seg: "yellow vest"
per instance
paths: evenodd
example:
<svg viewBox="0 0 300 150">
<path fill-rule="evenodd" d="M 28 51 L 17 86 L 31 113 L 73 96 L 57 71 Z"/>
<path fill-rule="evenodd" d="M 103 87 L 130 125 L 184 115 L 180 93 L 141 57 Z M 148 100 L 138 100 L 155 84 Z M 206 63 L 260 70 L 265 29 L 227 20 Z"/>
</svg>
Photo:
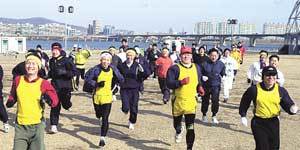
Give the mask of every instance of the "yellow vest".
<svg viewBox="0 0 300 150">
<path fill-rule="evenodd" d="M 37 81 L 29 83 L 30 82 L 25 81 L 24 76 L 21 76 L 19 84 L 16 90 L 17 96 L 17 118 L 18 124 L 23 125 L 30 125 L 37 124 L 41 122 L 42 114 L 42 109 L 40 105 L 40 101 L 41 95 L 42 94 L 41 89 L 42 80 L 40 77 Z"/>
<path fill-rule="evenodd" d="M 84 69 L 85 67 L 85 65 L 87 61 L 90 56 L 89 52 L 86 50 L 81 50 L 75 54 L 75 64 L 77 68 Z"/>
<path fill-rule="evenodd" d="M 232 57 L 236 60 L 238 68 L 240 67 L 240 64 L 242 60 L 242 57 L 240 51 L 236 48 L 234 49 L 233 49 L 230 55 Z"/>
<path fill-rule="evenodd" d="M 274 89 L 270 91 L 266 91 L 262 89 L 260 84 L 258 84 L 256 85 L 257 89 L 256 107 L 255 110 L 255 116 L 262 118 L 270 118 L 278 116 L 280 112 L 280 100 L 279 87 L 276 83 Z"/>
<path fill-rule="evenodd" d="M 183 114 L 195 113 L 195 111 L 197 104 L 196 97 L 197 93 L 198 77 L 197 69 L 194 63 L 193 63 L 191 68 L 186 68 L 179 64 L 176 65 L 179 67 L 179 76 L 178 80 L 181 80 L 185 78 L 185 77 L 189 77 L 189 83 L 178 88 L 174 90 L 174 94 L 176 98 L 173 104 L 173 115 L 176 116 Z"/>
<path fill-rule="evenodd" d="M 113 70 L 110 68 L 108 72 L 102 71 L 101 72 L 98 77 L 96 82 L 105 81 L 104 87 L 100 88 L 97 88 L 95 93 L 94 96 L 94 103 L 98 105 L 106 104 L 111 103 L 112 103 L 112 93 L 111 89 L 113 74 Z"/>
</svg>

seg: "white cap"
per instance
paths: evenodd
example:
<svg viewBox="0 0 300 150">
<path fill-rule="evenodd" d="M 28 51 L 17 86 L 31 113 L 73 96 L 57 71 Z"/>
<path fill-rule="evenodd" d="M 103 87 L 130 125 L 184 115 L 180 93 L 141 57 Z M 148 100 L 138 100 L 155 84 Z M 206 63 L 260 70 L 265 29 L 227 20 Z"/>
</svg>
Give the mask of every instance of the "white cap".
<svg viewBox="0 0 300 150">
<path fill-rule="evenodd" d="M 74 44 L 73 47 L 76 48 L 79 46 L 76 44 Z"/>
</svg>

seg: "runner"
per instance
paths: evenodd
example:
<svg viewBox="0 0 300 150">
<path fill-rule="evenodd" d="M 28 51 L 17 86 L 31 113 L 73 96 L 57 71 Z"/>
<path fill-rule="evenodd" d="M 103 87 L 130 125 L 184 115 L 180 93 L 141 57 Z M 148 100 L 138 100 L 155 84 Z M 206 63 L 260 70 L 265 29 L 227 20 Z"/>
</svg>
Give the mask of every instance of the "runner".
<svg viewBox="0 0 300 150">
<path fill-rule="evenodd" d="M 211 48 L 208 53 L 210 60 L 203 65 L 202 75 L 203 73 L 202 80 L 204 81 L 203 85 L 206 92 L 206 93 L 202 98 L 202 102 L 201 111 L 203 115 L 202 117 L 202 121 L 204 122 L 208 122 L 206 114 L 207 114 L 209 103 L 210 98 L 212 102 L 212 108 L 211 106 L 212 114 L 212 123 L 214 124 L 218 124 L 219 122 L 216 116 L 219 109 L 219 97 L 221 85 L 221 79 L 225 74 L 225 64 L 218 60 L 219 56 L 218 51 L 217 49 Z"/>
<path fill-rule="evenodd" d="M 101 128 L 101 133 L 99 145 L 101 147 L 105 146 L 106 142 L 105 141 L 105 137 L 106 137 L 109 125 L 109 121 L 108 121 L 111 109 L 113 96 L 112 94 L 111 87 L 115 87 L 113 86 L 118 82 L 123 82 L 124 78 L 123 77 L 115 66 L 111 65 L 112 55 L 108 52 L 102 52 L 100 56 L 100 64 L 95 66 L 88 71 L 85 77 L 85 81 L 88 85 L 89 86 L 93 88 L 93 100 L 94 108 L 96 116 L 99 120 L 102 118 L 102 123 L 100 124 Z"/>
<path fill-rule="evenodd" d="M 277 70 L 277 80 L 276 80 L 279 85 L 282 86 L 283 86 L 285 81 L 283 73 L 278 69 L 279 67 L 279 59 L 280 59 L 278 55 L 271 55 L 269 58 L 269 65 L 275 67 Z"/>
<path fill-rule="evenodd" d="M 169 50 L 168 48 L 164 48 L 163 47 L 161 56 L 155 62 L 158 74 L 158 80 L 161 91 L 163 95 L 163 103 L 166 105 L 170 98 L 170 90 L 167 86 L 166 81 L 166 77 L 168 69 L 170 68 L 173 63 L 170 57 L 169 56 Z"/>
<path fill-rule="evenodd" d="M 84 80 L 85 70 L 85 64 L 87 63 L 88 59 L 91 55 L 91 53 L 87 50 L 83 50 L 81 46 L 79 45 L 77 49 L 77 51 L 75 55 L 75 64 L 77 71 L 75 86 L 75 90 L 78 90 L 79 88 L 79 79 L 80 77 L 83 81 Z"/>
<path fill-rule="evenodd" d="M 230 54 L 230 49 L 226 48 L 225 50 L 224 48 L 223 57 L 219 60 L 224 63 L 225 67 L 225 77 L 224 75 L 222 79 L 223 85 L 224 103 L 228 103 L 227 102 L 229 99 L 229 93 L 232 88 L 233 81 L 234 77 L 234 71 L 237 70 L 237 64 L 236 60 L 231 57 Z"/>
<path fill-rule="evenodd" d="M 151 71 L 151 75 L 152 74 L 154 75 L 151 77 L 156 78 L 157 75 L 155 62 L 160 55 L 160 51 L 157 46 L 158 45 L 154 43 L 152 46 L 153 48 L 152 47 L 151 51 L 149 51 L 147 58 L 148 59 Z"/>
<path fill-rule="evenodd" d="M 51 58 L 49 63 L 50 68 L 49 73 L 49 78 L 51 78 L 51 83 L 55 89 L 57 93 L 59 100 L 59 104 L 55 107 L 51 108 L 50 117 L 50 122 L 51 126 L 50 133 L 54 133 L 53 134 L 58 132 L 57 127 L 59 121 L 59 117 L 61 108 L 61 104 L 65 110 L 70 110 L 71 106 L 72 108 L 71 97 L 72 83 L 72 79 L 76 74 L 76 70 L 75 66 L 71 60 L 65 56 L 65 52 L 62 49 L 62 47 L 60 43 L 55 42 L 51 45 L 52 51 L 52 58 Z"/>
<path fill-rule="evenodd" d="M 108 49 L 112 56 L 111 65 L 114 65 L 112 66 L 117 67 L 120 63 L 121 65 L 122 61 L 118 55 L 116 54 L 118 50 L 113 46 L 110 46 L 109 49 Z M 117 100 L 116 94 L 118 93 L 120 86 L 119 88 L 118 82 L 117 85 L 116 83 L 112 89 L 113 94 L 112 98 L 114 102 L 115 101 Z"/>
<path fill-rule="evenodd" d="M 263 67 L 268 66 L 267 62 L 268 52 L 264 50 L 261 50 L 259 53 L 259 61 L 255 62 L 250 66 L 248 71 L 247 74 L 247 82 L 250 83 L 252 84 L 250 85 L 255 85 L 260 82 L 262 81 L 262 71 Z"/>
<path fill-rule="evenodd" d="M 246 49 L 242 43 L 243 42 L 238 42 L 237 48 L 240 50 L 241 56 L 241 60 L 240 64 L 242 64 L 244 59 L 244 56 L 246 52 Z"/>
<path fill-rule="evenodd" d="M 3 86 L 3 78 L 4 74 L 2 66 L 0 64 L 0 119 L 3 123 L 3 129 L 5 133 L 8 133 L 9 129 L 8 119 L 8 115 L 5 107 L 3 103 L 3 92 L 2 94 Z"/>
<path fill-rule="evenodd" d="M 10 94 L 6 104 L 7 108 L 13 107 L 14 104 L 17 103 L 17 110 L 15 128 L 14 144 L 13 149 L 17 150 L 21 149 L 40 150 L 45 150 L 44 141 L 44 131 L 43 114 L 46 103 L 52 107 L 56 107 L 58 103 L 58 98 L 56 94 L 55 90 L 52 86 L 48 81 L 43 79 L 38 76 L 38 71 L 41 67 L 42 62 L 39 56 L 34 54 L 30 54 L 26 59 L 25 63 L 26 75 L 18 76 L 14 79 L 12 85 Z"/>
<path fill-rule="evenodd" d="M 180 54 L 181 61 L 177 64 L 170 67 L 167 73 L 167 87 L 173 90 L 174 97 L 172 100 L 172 105 L 173 125 L 176 131 L 175 138 L 175 142 L 177 143 L 181 142 L 182 137 L 183 133 L 183 128 L 181 124 L 183 115 L 184 115 L 187 134 L 186 132 L 186 140 L 187 150 L 191 150 L 193 146 L 195 137 L 194 124 L 197 103 L 196 96 L 198 92 L 202 96 L 206 93 L 201 85 L 201 72 L 200 67 L 192 62 L 192 49 L 188 47 L 182 47 Z"/>
<path fill-rule="evenodd" d="M 147 60 L 141 53 L 141 51 L 138 45 L 135 45 L 134 47 L 135 51 L 136 49 L 137 55 L 135 59 L 136 62 L 140 64 L 146 68 L 148 68 L 147 70 L 151 69 L 150 68 L 149 64 Z M 143 81 L 139 89 L 139 91 L 143 96 L 144 90 L 144 81 Z M 149 77 L 147 75 L 144 80 L 145 80 Z"/>
<path fill-rule="evenodd" d="M 124 76 L 125 82 L 120 85 L 121 89 L 120 88 L 120 92 L 122 103 L 122 112 L 127 115 L 129 111 L 130 112 L 128 125 L 129 129 L 134 130 L 134 126 L 137 120 L 138 107 L 139 95 L 139 89 L 144 79 L 149 76 L 150 72 L 146 67 L 140 64 L 133 60 L 135 59 L 137 54 L 134 48 L 131 48 L 127 49 L 126 54 L 127 59 L 125 62 L 118 66 L 120 73 Z"/>
<path fill-rule="evenodd" d="M 262 76 L 263 81 L 259 83 L 248 88 L 243 95 L 241 100 L 239 109 L 239 113 L 241 117 L 241 123 L 246 127 L 248 123 L 246 118 L 247 112 L 252 100 L 254 105 L 254 116 L 251 121 L 251 128 L 254 138 L 256 145 L 256 150 L 280 150 L 280 129 L 279 124 L 280 106 L 288 113 L 291 115 L 296 114 L 298 110 L 298 108 L 289 95 L 286 89 L 280 86 L 276 83 L 276 79 L 277 73 L 276 68 L 272 66 L 263 67 Z"/>
</svg>

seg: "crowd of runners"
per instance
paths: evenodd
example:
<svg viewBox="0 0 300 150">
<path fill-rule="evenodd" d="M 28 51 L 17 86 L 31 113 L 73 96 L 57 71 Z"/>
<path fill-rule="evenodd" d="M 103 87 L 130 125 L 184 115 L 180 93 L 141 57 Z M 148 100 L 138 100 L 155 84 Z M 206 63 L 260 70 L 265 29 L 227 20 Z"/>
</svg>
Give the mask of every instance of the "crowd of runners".
<svg viewBox="0 0 300 150">
<path fill-rule="evenodd" d="M 246 50 L 241 42 L 223 50 L 217 46 L 210 49 L 205 45 L 194 44 L 190 47 L 183 44 L 178 48 L 175 44 L 169 45 L 165 43 L 160 47 L 153 42 L 144 52 L 138 45 L 129 48 L 127 40 L 123 39 L 119 48 L 112 46 L 106 51 L 102 51 L 99 57 L 99 63 L 86 70 L 86 64 L 91 55 L 90 50 L 85 50 L 79 45 L 74 45 L 74 49 L 68 54 L 62 48 L 61 44 L 56 42 L 51 45 L 51 58 L 44 52 L 41 46 L 37 45 L 36 49 L 31 49 L 26 53 L 25 60 L 16 65 L 12 71 L 13 81 L 5 108 L 2 90 L 3 69 L 0 64 L 0 118 L 3 122 L 4 132 L 9 132 L 8 117 L 6 107 L 11 109 L 17 102 L 17 110 L 14 127 L 15 131 L 13 148 L 17 150 L 22 149 L 40 150 L 45 149 L 44 142 L 44 130 L 46 125 L 44 113 L 46 103 L 51 107 L 49 133 L 56 134 L 58 129 L 61 106 L 66 110 L 72 110 L 71 96 L 73 91 L 81 90 L 92 95 L 93 103 L 96 117 L 100 120 L 101 132 L 99 146 L 104 147 L 106 143 L 106 138 L 109 128 L 109 117 L 113 101 L 117 101 L 116 94 L 119 93 L 122 105 L 121 110 L 124 114 L 128 114 L 128 130 L 134 130 L 138 117 L 139 96 L 144 93 L 144 80 L 157 78 L 162 95 L 161 104 L 172 104 L 172 111 L 174 131 L 174 139 L 176 143 L 181 142 L 183 137 L 183 130 L 186 130 L 186 145 L 188 150 L 193 148 L 195 137 L 194 124 L 198 102 L 201 101 L 202 121 L 206 123 L 219 124 L 217 114 L 219 110 L 220 99 L 226 104 L 230 99 L 230 91 L 234 84 L 239 68 L 243 63 Z M 254 106 L 254 116 L 251 121 L 251 127 L 257 150 L 279 149 L 279 121 L 280 107 L 289 114 L 297 114 L 298 108 L 284 87 L 284 75 L 278 70 L 280 56 L 276 55 L 269 56 L 267 51 L 261 50 L 257 61 L 250 65 L 245 82 L 249 82 L 249 87 L 241 97 L 239 112 L 242 124 L 248 127 L 247 111 L 252 101 Z M 207 114 L 210 103 L 212 115 L 210 119 Z M 79 87 L 80 77 L 84 82 L 83 86 Z M 223 98 L 219 97 L 223 89 Z M 185 125 L 181 125 L 184 117 Z"/>
</svg>

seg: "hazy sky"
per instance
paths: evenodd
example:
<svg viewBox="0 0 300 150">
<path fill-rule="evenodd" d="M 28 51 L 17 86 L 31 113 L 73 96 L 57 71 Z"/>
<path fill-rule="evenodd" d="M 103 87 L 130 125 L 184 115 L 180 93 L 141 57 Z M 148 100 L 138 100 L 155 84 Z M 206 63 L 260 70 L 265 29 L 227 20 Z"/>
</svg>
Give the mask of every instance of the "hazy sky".
<svg viewBox="0 0 300 150">
<path fill-rule="evenodd" d="M 141 32 L 146 31 L 162 31 L 166 32 L 171 26 L 176 31 L 182 31 L 182 29 L 188 32 L 192 32 L 196 22 L 203 21 L 223 21 L 229 18 L 237 18 L 241 22 L 257 23 L 258 32 L 261 32 L 263 22 L 276 22 L 287 23 L 288 19 L 296 0 L 1 0 L 0 11 L 1 17 L 18 18 L 40 17 L 44 17 L 61 22 L 68 21 L 66 22 L 76 25 L 86 26 L 85 27 L 95 19 L 99 20 L 104 24 L 110 24 L 115 26 L 119 29 L 127 29 Z M 76 8 L 74 14 L 66 16 L 58 12 L 58 6 L 62 4 L 66 6 L 72 5 Z"/>
</svg>

